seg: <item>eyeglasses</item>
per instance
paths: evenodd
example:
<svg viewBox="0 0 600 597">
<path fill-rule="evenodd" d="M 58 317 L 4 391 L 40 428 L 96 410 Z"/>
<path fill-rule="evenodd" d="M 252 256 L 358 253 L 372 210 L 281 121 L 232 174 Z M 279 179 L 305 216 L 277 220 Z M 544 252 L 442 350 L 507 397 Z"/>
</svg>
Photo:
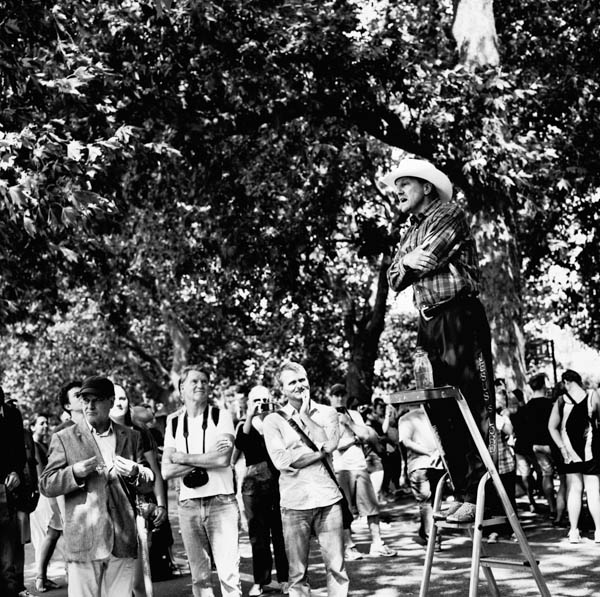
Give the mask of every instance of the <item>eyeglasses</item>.
<svg viewBox="0 0 600 597">
<path fill-rule="evenodd" d="M 109 397 L 88 397 L 88 395 L 85 395 L 80 397 L 81 401 L 87 406 L 88 405 L 94 405 L 94 406 L 98 403 L 103 402 L 109 399 Z"/>
</svg>

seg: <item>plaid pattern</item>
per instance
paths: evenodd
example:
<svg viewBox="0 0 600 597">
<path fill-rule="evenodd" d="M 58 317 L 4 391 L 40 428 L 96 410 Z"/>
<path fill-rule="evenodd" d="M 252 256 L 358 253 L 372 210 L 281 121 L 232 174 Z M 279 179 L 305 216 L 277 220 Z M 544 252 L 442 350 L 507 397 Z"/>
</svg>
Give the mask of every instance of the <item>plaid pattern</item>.
<svg viewBox="0 0 600 597">
<path fill-rule="evenodd" d="M 508 420 L 506 416 L 500 414 L 496 414 L 496 428 L 499 430 L 497 435 L 498 439 L 497 444 L 497 457 L 498 455 L 497 467 L 498 473 L 501 475 L 514 471 L 516 467 L 515 458 L 514 454 L 508 443 L 508 436 L 503 430 L 506 425 L 510 425 L 510 420 Z"/>
<path fill-rule="evenodd" d="M 464 211 L 456 203 L 442 203 L 436 200 L 421 213 L 411 216 L 411 224 L 404 235 L 388 272 L 389 285 L 398 292 L 413 284 L 414 290 L 414 302 L 417 308 L 428 307 L 452 298 L 462 291 L 478 294 L 480 273 L 476 248 Z M 419 246 L 425 246 L 432 251 L 437 260 L 435 267 L 429 271 L 417 272 L 402 265 L 401 260 L 404 256 Z"/>
</svg>

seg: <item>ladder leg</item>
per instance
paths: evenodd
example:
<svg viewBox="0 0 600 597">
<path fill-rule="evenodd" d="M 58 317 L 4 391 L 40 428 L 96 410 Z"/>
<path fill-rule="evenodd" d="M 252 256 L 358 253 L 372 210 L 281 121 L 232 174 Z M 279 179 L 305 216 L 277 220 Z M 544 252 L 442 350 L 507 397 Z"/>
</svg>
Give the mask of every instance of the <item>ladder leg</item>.
<svg viewBox="0 0 600 597">
<path fill-rule="evenodd" d="M 434 556 L 435 546 L 437 538 L 438 530 L 435 520 L 432 520 L 432 524 L 430 529 L 428 529 L 428 540 L 422 579 L 419 597 L 427 597 L 429 586 Z M 433 505 L 433 512 L 438 511 L 441 505 L 444 484 L 448 473 L 445 473 L 438 482 L 436 489 Z"/>
<path fill-rule="evenodd" d="M 539 590 L 542 597 L 551 597 L 550 593 L 531 550 L 526 537 L 522 529 L 512 505 L 505 490 L 492 458 L 483 439 L 465 399 L 459 391 L 457 402 L 483 462 L 492 480 L 502 502 L 504 510 L 514 531 L 524 556 L 526 557 Z"/>
<path fill-rule="evenodd" d="M 472 539 L 472 554 L 470 576 L 470 580 L 469 597 L 477 597 L 478 589 L 479 572 L 483 526 L 482 526 L 484 514 L 485 500 L 485 485 L 490 476 L 487 472 L 479 482 L 477 495 L 476 506 L 475 519 L 473 527 L 469 529 L 469 533 Z"/>
<path fill-rule="evenodd" d="M 468 529 L 472 540 L 472 556 L 469 597 L 477 597 L 481 555 L 487 555 L 485 547 L 483 543 L 483 521 L 485 509 L 485 498 L 486 484 L 492 475 L 488 472 L 479 480 L 476 504 L 476 517 L 473 527 Z M 500 597 L 500 593 L 491 569 L 485 566 L 481 567 L 493 597 Z"/>
</svg>

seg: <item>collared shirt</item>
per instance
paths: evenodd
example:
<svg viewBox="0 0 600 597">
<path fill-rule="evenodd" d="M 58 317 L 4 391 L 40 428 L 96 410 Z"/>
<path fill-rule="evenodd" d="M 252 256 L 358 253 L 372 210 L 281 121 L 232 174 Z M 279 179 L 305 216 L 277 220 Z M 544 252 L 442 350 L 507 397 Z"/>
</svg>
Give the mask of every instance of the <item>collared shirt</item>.
<svg viewBox="0 0 600 597">
<path fill-rule="evenodd" d="M 411 223 L 400 242 L 398 249 L 388 272 L 388 278 L 391 288 L 399 292 L 412 284 L 414 291 L 414 302 L 417 308 L 432 306 L 452 298 L 462 291 L 478 293 L 480 275 L 476 247 L 464 211 L 456 204 L 451 202 L 445 203 L 435 200 L 422 213 L 411 216 Z M 403 265 L 401 259 L 418 246 L 432 251 L 437 260 L 435 266 L 423 272 L 418 272 Z"/>
<path fill-rule="evenodd" d="M 111 423 L 106 431 L 102 433 L 98 433 L 86 419 L 86 423 L 100 451 L 105 464 L 108 470 L 112 468 L 114 463 L 116 448 L 116 437 L 114 433 L 112 422 Z"/>
<path fill-rule="evenodd" d="M 291 469 L 291 463 L 297 460 L 302 455 L 315 453 L 304 442 L 292 426 L 276 412 L 265 417 L 263 424 L 263 432 L 268 452 L 276 468 L 280 470 L 280 502 L 282 507 L 297 510 L 304 510 L 328 506 L 338 502 L 342 496 L 336 484 L 332 479 L 321 461 L 300 469 Z M 323 428 L 328 440 L 339 442 L 339 429 L 337 411 L 331 407 L 314 403 L 309 415 L 315 423 Z M 281 409 L 287 414 L 310 436 L 310 432 L 301 422 L 297 411 L 289 403 Z"/>
</svg>

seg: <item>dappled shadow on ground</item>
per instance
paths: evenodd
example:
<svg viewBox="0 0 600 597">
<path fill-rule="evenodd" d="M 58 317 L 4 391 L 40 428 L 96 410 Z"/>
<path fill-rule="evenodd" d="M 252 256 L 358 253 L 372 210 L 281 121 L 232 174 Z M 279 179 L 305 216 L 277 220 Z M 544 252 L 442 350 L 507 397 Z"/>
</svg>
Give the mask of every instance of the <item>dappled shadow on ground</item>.
<svg viewBox="0 0 600 597">
<path fill-rule="evenodd" d="M 410 500 L 388 507 L 390 528 L 382 531 L 386 542 L 399 552 L 396 558 L 372 558 L 368 556 L 369 538 L 366 526 L 352 525 L 357 530 L 353 534 L 359 550 L 365 555 L 363 560 L 349 562 L 347 566 L 351 582 L 350 594 L 354 596 L 374 597 L 419 596 L 425 549 L 414 541 L 417 525 L 415 508 Z M 592 597 L 600 595 L 600 545 L 589 539 L 594 533 L 587 532 L 587 539 L 576 545 L 568 544 L 565 529 L 553 528 L 547 519 L 539 515 L 524 514 L 520 512 L 523 527 L 552 597 Z M 444 537 L 443 549 L 435 555 L 429 595 L 436 596 L 466 597 L 468 593 L 471 543 L 467 535 L 458 533 Z M 494 574 L 502 595 L 526 597 L 540 594 L 534 579 L 527 568 L 519 569 L 495 569 Z M 312 593 L 319 597 L 326 597 L 324 571 L 316 543 L 312 548 L 311 584 L 319 588 Z M 485 545 L 489 555 L 519 559 L 520 549 L 517 543 L 505 539 L 494 545 Z M 484 578 L 480 573 L 479 593 L 481 597 L 492 595 Z"/>
</svg>

